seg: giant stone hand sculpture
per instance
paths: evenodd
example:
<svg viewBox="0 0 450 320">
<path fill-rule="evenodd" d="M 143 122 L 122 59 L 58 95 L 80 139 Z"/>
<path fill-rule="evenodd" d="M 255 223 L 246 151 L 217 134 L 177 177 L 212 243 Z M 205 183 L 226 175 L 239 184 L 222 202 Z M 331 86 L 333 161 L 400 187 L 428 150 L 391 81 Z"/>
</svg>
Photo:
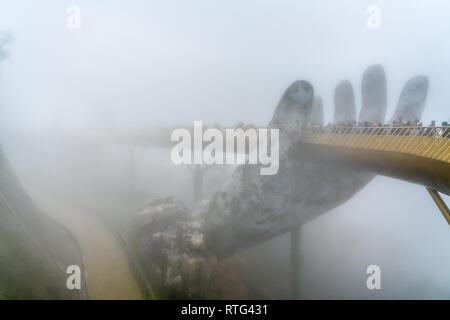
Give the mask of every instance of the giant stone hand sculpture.
<svg viewBox="0 0 450 320">
<path fill-rule="evenodd" d="M 190 290 L 190 296 L 202 296 L 206 287 L 197 285 L 206 282 L 217 259 L 226 258 L 240 249 L 254 245 L 289 231 L 294 227 L 301 225 L 334 208 L 349 199 L 375 176 L 371 173 L 302 161 L 289 157 L 294 148 L 298 148 L 303 128 L 308 122 L 323 123 L 323 114 L 321 99 L 315 96 L 312 85 L 305 81 L 296 81 L 284 92 L 268 128 L 278 128 L 280 132 L 280 166 L 278 174 L 273 176 L 262 176 L 257 165 L 239 166 L 229 181 L 213 196 L 208 205 L 194 214 L 189 214 L 181 204 L 167 200 L 158 200 L 149 204 L 139 215 L 142 238 L 141 247 L 147 258 L 153 275 L 158 275 L 163 286 L 180 290 Z M 387 105 L 386 82 L 384 69 L 376 64 L 365 71 L 362 80 L 362 106 L 358 122 L 384 123 Z M 421 117 L 423 111 L 428 88 L 428 79 L 422 75 L 408 81 L 403 90 L 392 121 L 401 117 L 406 121 L 413 122 Z M 335 93 L 335 122 L 356 122 L 356 106 L 352 85 L 348 80 L 338 84 Z M 193 274 L 204 274 L 199 278 L 192 278 Z"/>
</svg>

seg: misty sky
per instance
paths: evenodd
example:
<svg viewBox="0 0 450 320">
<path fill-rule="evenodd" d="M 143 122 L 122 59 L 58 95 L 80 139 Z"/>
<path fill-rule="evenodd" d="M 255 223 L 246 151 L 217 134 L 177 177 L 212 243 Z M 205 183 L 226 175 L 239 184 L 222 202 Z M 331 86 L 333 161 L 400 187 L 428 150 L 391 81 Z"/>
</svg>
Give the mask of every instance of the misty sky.
<svg viewBox="0 0 450 320">
<path fill-rule="evenodd" d="M 2 124 L 16 127 L 71 126 L 170 124 L 190 124 L 194 120 L 232 124 L 239 121 L 263 124 L 268 122 L 283 91 L 293 80 L 304 79 L 311 81 L 317 91 L 325 100 L 325 120 L 331 120 L 333 115 L 332 99 L 335 86 L 340 79 L 349 78 L 354 85 L 359 105 L 361 76 L 364 68 L 376 62 L 384 65 L 387 73 L 389 102 L 388 118 L 392 113 L 404 82 L 415 74 L 426 74 L 430 79 L 430 88 L 424 120 L 447 120 L 450 114 L 447 104 L 450 99 L 450 44 L 448 40 L 450 5 L 449 1 L 298 1 L 108 1 L 19 1 L 1 1 L 0 8 L 0 30 L 10 30 L 16 39 L 9 47 L 10 58 L 0 65 Z M 66 9 L 72 3 L 81 7 L 81 30 L 69 31 L 66 27 Z M 367 6 L 375 3 L 381 7 L 381 30 L 369 30 L 366 26 Z"/>
<path fill-rule="evenodd" d="M 388 85 L 388 118 L 392 115 L 404 83 L 412 76 L 423 74 L 429 76 L 430 86 L 423 122 L 450 120 L 450 0 L 427 0 L 366 1 L 344 0 L 251 0 L 247 1 L 175 0 L 148 1 L 90 0 L 71 1 L 55 0 L 0 0 L 0 31 L 9 30 L 15 39 L 8 46 L 9 58 L 0 62 L 0 132 L 9 134 L 1 137 L 2 142 L 11 143 L 16 132 L 40 129 L 156 125 L 191 125 L 194 120 L 231 125 L 241 121 L 263 125 L 268 123 L 283 92 L 294 80 L 309 80 L 324 101 L 326 122 L 332 120 L 334 87 L 342 79 L 351 79 L 360 109 L 360 84 L 363 71 L 367 66 L 377 63 L 385 67 Z M 402 297 L 416 289 L 414 281 L 428 284 L 425 297 L 442 297 L 450 294 L 450 241 L 449 228 L 423 187 L 379 176 L 350 201 L 307 225 L 303 236 L 310 240 L 304 244 L 309 281 L 317 281 L 334 297 L 346 290 L 348 296 L 374 297 L 353 283 L 344 281 L 353 275 L 365 279 L 364 266 L 374 263 L 393 267 L 387 273 L 392 285 L 386 297 Z M 75 3 L 81 7 L 81 30 L 68 30 L 66 7 Z M 381 7 L 381 30 L 368 30 L 366 9 L 372 3 Z M 31 160 L 24 156 L 28 151 L 24 146 L 22 154 L 9 153 L 17 167 Z M 177 183 L 176 177 L 167 178 L 155 169 L 152 176 Z M 318 288 L 311 296 L 322 297 Z"/>
</svg>

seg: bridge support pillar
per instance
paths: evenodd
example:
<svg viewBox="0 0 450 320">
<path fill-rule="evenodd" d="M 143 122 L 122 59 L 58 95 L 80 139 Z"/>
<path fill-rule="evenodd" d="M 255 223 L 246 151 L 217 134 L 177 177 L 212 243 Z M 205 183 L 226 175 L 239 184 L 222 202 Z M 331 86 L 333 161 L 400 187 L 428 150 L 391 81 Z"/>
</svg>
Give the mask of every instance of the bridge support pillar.
<svg viewBox="0 0 450 320">
<path fill-rule="evenodd" d="M 296 226 L 298 227 L 293 228 L 290 234 L 291 238 L 291 251 L 290 255 L 291 269 L 291 281 L 292 299 L 297 300 L 301 298 L 300 289 L 300 267 L 301 263 L 300 242 L 300 236 L 301 226 Z"/>
<path fill-rule="evenodd" d="M 444 217 L 450 226 L 450 211 L 449 209 L 442 198 L 437 191 L 430 188 L 427 188 L 427 192 L 428 191 L 438 207 L 442 213 Z"/>
</svg>

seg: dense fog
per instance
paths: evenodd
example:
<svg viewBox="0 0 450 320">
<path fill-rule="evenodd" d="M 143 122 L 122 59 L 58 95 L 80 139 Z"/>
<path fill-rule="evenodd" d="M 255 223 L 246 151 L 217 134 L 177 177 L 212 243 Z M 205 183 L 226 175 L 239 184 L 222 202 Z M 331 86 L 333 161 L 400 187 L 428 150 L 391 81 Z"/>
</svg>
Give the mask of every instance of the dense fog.
<svg viewBox="0 0 450 320">
<path fill-rule="evenodd" d="M 211 125 L 233 126 L 240 122 L 263 126 L 267 125 L 284 90 L 295 80 L 309 80 L 324 102 L 325 123 L 332 121 L 334 112 L 333 97 L 335 85 L 342 79 L 351 80 L 355 91 L 357 110 L 361 107 L 361 77 L 366 67 L 380 63 L 386 70 L 388 101 L 387 120 L 393 114 L 403 86 L 410 77 L 421 74 L 428 76 L 430 85 L 423 118 L 423 123 L 449 121 L 450 82 L 449 1 L 420 1 L 273 1 L 117 1 L 77 1 L 80 10 L 81 30 L 70 30 L 66 27 L 67 9 L 73 1 L 10 1 L 0 3 L 0 31 L 11 34 L 11 41 L 4 47 L 8 54 L 0 63 L 0 141 L 4 152 L 22 183 L 32 196 L 55 197 L 75 206 L 90 208 L 101 216 L 116 215 L 113 220 L 120 224 L 120 213 L 113 212 L 120 201 L 126 209 L 137 210 L 144 200 L 151 197 L 173 196 L 192 206 L 192 175 L 186 166 L 175 166 L 170 160 L 170 148 L 148 145 L 132 147 L 96 139 L 96 133 L 134 128 L 183 127 L 200 120 Z M 301 290 L 303 298 L 440 298 L 450 298 L 450 233 L 446 222 L 424 187 L 387 177 L 378 176 L 346 203 L 301 227 Z M 290 244 L 289 233 L 237 253 L 247 261 L 253 278 L 272 298 L 290 298 Z M 234 170 L 234 166 L 213 167 L 205 176 L 203 199 L 208 200 Z M 382 290 L 367 290 L 368 265 L 380 265 Z M 380 30 L 371 30 L 366 25 L 367 7 L 375 3 L 381 10 Z M 130 157 L 135 160 L 130 170 Z M 449 203 L 450 197 L 442 196 Z"/>
</svg>

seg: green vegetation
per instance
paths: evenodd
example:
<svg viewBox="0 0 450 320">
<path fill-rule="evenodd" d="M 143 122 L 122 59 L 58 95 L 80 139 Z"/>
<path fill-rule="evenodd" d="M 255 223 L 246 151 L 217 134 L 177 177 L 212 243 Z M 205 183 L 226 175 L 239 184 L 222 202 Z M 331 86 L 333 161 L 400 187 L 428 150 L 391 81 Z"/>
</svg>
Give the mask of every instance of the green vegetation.
<svg viewBox="0 0 450 320">
<path fill-rule="evenodd" d="M 26 193 L 21 187 L 7 161 L 4 156 L 1 156 L 0 163 L 0 299 L 73 299 L 78 297 L 77 293 L 67 290 L 65 286 L 66 278 L 65 268 L 74 256 L 74 245 L 59 226 L 44 216 L 34 205 Z"/>
<path fill-rule="evenodd" d="M 17 233 L 15 233 L 2 229 L 0 232 L 0 250 L 1 254 L 0 259 L 0 299 L 53 299 L 58 298 L 58 288 L 51 283 L 56 283 L 56 275 L 49 270 L 48 262 L 43 260 L 42 256 L 39 256 L 37 247 L 33 245 L 33 242 Z"/>
</svg>

